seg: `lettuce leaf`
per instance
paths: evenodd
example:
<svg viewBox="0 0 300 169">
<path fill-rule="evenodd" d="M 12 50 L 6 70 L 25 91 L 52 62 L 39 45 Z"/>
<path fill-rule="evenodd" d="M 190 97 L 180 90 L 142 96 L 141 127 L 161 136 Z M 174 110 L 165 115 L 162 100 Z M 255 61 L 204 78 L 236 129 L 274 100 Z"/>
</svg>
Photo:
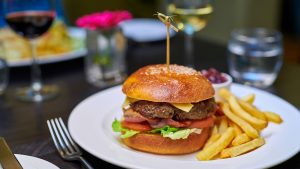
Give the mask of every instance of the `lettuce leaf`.
<svg viewBox="0 0 300 169">
<path fill-rule="evenodd" d="M 161 128 L 157 128 L 150 131 L 152 133 L 153 133 L 168 134 L 172 132 L 175 132 L 179 130 L 179 128 L 171 127 L 167 125 Z"/>
<path fill-rule="evenodd" d="M 196 132 L 198 133 L 200 129 L 192 128 L 194 129 L 181 129 L 173 127 L 171 127 L 167 125 L 161 128 L 154 129 L 149 132 L 154 133 L 160 133 L 163 137 L 167 137 L 173 140 L 180 139 L 186 139 L 191 133 Z"/>
<path fill-rule="evenodd" d="M 121 135 L 121 138 L 128 138 L 133 136 L 138 133 L 140 132 L 138 131 L 130 130 L 126 130 L 124 134 Z"/>
<path fill-rule="evenodd" d="M 161 134 L 163 137 L 167 137 L 173 140 L 181 139 L 185 139 L 188 138 L 188 137 L 190 134 L 196 132 L 196 133 L 200 132 L 196 130 L 202 130 L 200 129 L 193 128 L 191 129 L 185 129 L 174 132 L 165 133 L 161 133 Z"/>
<path fill-rule="evenodd" d="M 116 119 L 115 119 L 112 124 L 112 128 L 114 132 L 121 132 L 121 138 L 128 138 L 133 136 L 138 133 L 140 132 L 138 131 L 132 130 L 124 128 L 122 128 L 120 121 L 119 121 Z"/>
<path fill-rule="evenodd" d="M 182 129 L 173 127 L 166 125 L 166 126 L 149 131 L 149 133 L 155 133 L 160 134 L 164 137 L 167 137 L 173 140 L 182 139 L 187 139 L 190 134 L 195 132 L 196 133 L 200 134 L 201 133 L 201 129 L 191 128 L 193 129 Z M 112 124 L 112 127 L 114 132 L 120 132 L 122 133 L 121 138 L 128 138 L 133 136 L 138 133 L 140 132 L 138 131 L 132 130 L 124 128 L 122 128 L 120 121 L 119 122 L 116 118 Z"/>
<path fill-rule="evenodd" d="M 115 119 L 112 124 L 112 128 L 114 132 L 121 132 L 122 131 L 122 127 L 120 121 L 119 121 L 116 119 Z"/>
</svg>

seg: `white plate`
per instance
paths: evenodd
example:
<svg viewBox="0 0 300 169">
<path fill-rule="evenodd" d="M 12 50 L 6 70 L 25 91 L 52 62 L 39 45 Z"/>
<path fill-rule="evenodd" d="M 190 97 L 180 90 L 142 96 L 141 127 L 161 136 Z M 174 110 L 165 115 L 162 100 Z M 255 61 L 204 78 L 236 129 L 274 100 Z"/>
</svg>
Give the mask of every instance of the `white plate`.
<svg viewBox="0 0 300 169">
<path fill-rule="evenodd" d="M 126 21 L 120 23 L 120 27 L 121 27 L 123 32 L 126 37 L 138 42 L 146 42 L 157 41 L 166 39 L 166 28 L 164 24 L 157 19 L 148 19 L 145 18 L 141 19 L 134 19 Z M 171 29 L 170 30 L 170 36 L 174 36 L 176 32 Z"/>
<path fill-rule="evenodd" d="M 145 153 L 133 150 L 121 144 L 118 139 L 118 134 L 113 132 L 111 128 L 111 124 L 114 118 L 120 118 L 122 114 L 121 105 L 125 97 L 122 93 L 120 86 L 114 87 L 98 93 L 82 101 L 72 112 L 69 118 L 68 126 L 71 134 L 76 142 L 84 149 L 98 158 L 117 165 L 128 168 L 151 168 L 155 169 L 176 168 L 181 168 L 197 169 L 201 168 L 212 169 L 241 168 L 245 169 L 250 168 L 265 168 L 273 166 L 282 162 L 290 158 L 300 150 L 300 135 L 295 133 L 300 127 L 300 113 L 297 109 L 287 102 L 280 98 L 264 91 L 236 84 L 233 84 L 231 89 L 236 95 L 241 97 L 250 93 L 256 93 L 256 98 L 255 103 L 260 109 L 273 111 L 281 115 L 284 121 L 281 125 L 270 123 L 268 127 L 262 131 L 262 135 L 266 140 L 266 144 L 258 149 L 246 154 L 234 158 L 209 161 L 196 161 L 196 153 L 185 155 L 171 156 L 163 155 L 157 155 Z"/>
<path fill-rule="evenodd" d="M 70 52 L 54 55 L 45 56 L 41 58 L 37 59 L 40 64 L 45 64 L 59 62 L 73 59 L 81 57 L 85 55 L 86 55 L 87 51 L 86 48 L 81 48 Z M 86 34 L 84 30 L 85 29 L 73 27 L 69 27 L 68 30 L 69 33 L 71 37 L 82 39 L 84 40 L 86 35 Z M 8 65 L 11 67 L 14 67 L 27 66 L 31 64 L 31 59 L 20 59 L 22 60 L 18 60 L 8 61 Z"/>
<path fill-rule="evenodd" d="M 15 155 L 18 160 L 23 168 L 24 169 L 59 169 L 58 167 L 49 162 L 42 159 L 30 156 L 23 155 L 17 154 Z"/>
</svg>

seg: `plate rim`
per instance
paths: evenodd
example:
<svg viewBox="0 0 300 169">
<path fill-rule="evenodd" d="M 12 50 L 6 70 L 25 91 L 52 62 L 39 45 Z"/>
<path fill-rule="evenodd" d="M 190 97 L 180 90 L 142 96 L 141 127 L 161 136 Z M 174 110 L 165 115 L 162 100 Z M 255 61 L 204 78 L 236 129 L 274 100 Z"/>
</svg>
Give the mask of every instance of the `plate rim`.
<svg viewBox="0 0 300 169">
<path fill-rule="evenodd" d="M 117 166 L 135 168 L 140 168 L 141 166 L 134 164 L 122 161 L 120 164 L 120 162 L 115 160 L 110 157 L 104 155 L 100 155 L 95 152 L 92 150 L 87 150 L 87 146 L 86 145 L 82 145 L 79 143 L 80 146 L 92 155 L 96 157 L 97 158 L 101 159 L 110 163 Z M 79 107 L 90 99 L 93 99 L 93 97 L 97 97 L 97 95 L 102 94 L 106 92 L 110 92 L 110 91 L 121 87 L 121 85 L 118 86 L 112 87 L 102 91 L 96 93 L 88 97 L 79 103 L 73 110 L 70 115 L 68 119 L 68 127 L 72 136 L 77 143 L 79 142 L 75 136 L 74 138 L 74 134 L 71 128 L 72 128 L 72 121 L 74 114 L 73 112 Z M 243 85 L 239 84 L 233 83 L 233 86 L 245 88 L 249 88 L 255 92 L 258 92 L 263 94 L 264 95 L 271 95 L 271 96 L 276 98 L 277 99 L 281 102 L 283 102 L 291 108 L 296 112 L 300 113 L 298 109 L 296 107 L 285 100 L 274 94 L 263 90 Z M 290 151 L 289 153 L 282 158 L 276 161 L 272 161 L 264 163 L 264 165 L 262 166 L 257 165 L 253 167 L 271 167 L 279 164 L 289 159 L 298 153 L 300 149 L 300 145 L 296 148 L 295 148 L 293 152 Z M 152 168 L 150 167 L 144 167 L 143 165 L 143 168 Z M 300 117 L 300 114 L 296 116 Z M 186 161 L 181 161 L 184 162 Z"/>
<path fill-rule="evenodd" d="M 59 167 L 48 161 L 38 157 L 28 155 L 20 154 L 14 154 L 16 157 L 18 161 L 22 161 L 23 158 L 23 160 L 26 159 L 26 160 L 29 159 L 33 161 L 36 161 L 37 160 L 45 164 L 47 164 L 47 168 L 51 167 L 53 169 L 59 169 Z M 44 167 L 46 166 L 41 166 Z M 26 167 L 25 169 L 27 169 Z"/>
</svg>

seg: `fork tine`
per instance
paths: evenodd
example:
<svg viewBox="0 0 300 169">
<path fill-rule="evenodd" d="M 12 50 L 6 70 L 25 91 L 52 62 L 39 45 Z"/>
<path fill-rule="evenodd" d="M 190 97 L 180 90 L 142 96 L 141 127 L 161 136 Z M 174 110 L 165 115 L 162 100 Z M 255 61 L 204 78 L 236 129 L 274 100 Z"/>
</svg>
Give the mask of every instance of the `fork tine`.
<svg viewBox="0 0 300 169">
<path fill-rule="evenodd" d="M 64 152 L 64 153 L 69 154 L 68 149 L 67 150 L 66 146 L 63 141 L 62 142 L 61 136 L 60 136 L 54 121 L 55 120 L 51 119 L 50 122 L 54 130 L 54 132 L 53 132 L 58 140 L 58 142 L 61 148 Z"/>
<path fill-rule="evenodd" d="M 47 120 L 48 130 L 49 128 L 50 134 L 51 136 L 55 146 L 57 150 L 62 150 L 61 149 L 61 148 L 58 143 L 56 138 L 51 124 L 49 120 Z M 60 152 L 62 151 L 58 151 Z"/>
<path fill-rule="evenodd" d="M 80 150 L 76 144 L 71 137 L 63 121 L 61 117 L 58 118 L 58 119 L 64 132 L 72 145 L 77 152 L 80 152 Z"/>
<path fill-rule="evenodd" d="M 55 118 L 54 120 L 58 129 L 60 136 L 61 134 L 62 139 L 64 142 L 66 146 L 72 154 L 73 153 L 75 152 L 75 151 L 71 145 L 70 146 L 70 141 L 66 138 L 66 134 L 64 133 L 60 123 L 59 124 L 58 118 Z"/>
</svg>

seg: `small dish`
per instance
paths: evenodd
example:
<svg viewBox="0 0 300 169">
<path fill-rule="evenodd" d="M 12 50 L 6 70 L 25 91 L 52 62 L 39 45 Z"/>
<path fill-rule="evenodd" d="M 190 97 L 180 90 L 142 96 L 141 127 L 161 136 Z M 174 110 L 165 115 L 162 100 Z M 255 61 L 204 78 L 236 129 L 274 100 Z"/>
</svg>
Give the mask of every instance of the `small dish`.
<svg viewBox="0 0 300 169">
<path fill-rule="evenodd" d="M 212 84 L 215 91 L 215 95 L 214 96 L 216 101 L 224 101 L 220 95 L 219 94 L 219 90 L 223 88 L 227 88 L 229 91 L 233 80 L 231 76 L 225 73 L 223 73 L 214 68 L 208 68 L 210 69 L 205 69 L 201 70 L 201 74 L 209 80 Z"/>
<path fill-rule="evenodd" d="M 225 77 L 227 80 L 225 82 L 219 83 L 215 84 L 217 83 L 212 83 L 213 85 L 213 87 L 215 91 L 215 96 L 214 96 L 216 101 L 221 101 L 223 99 L 219 94 L 219 90 L 223 88 L 225 88 L 229 90 L 230 90 L 230 89 L 232 82 L 233 81 L 231 76 L 225 73 L 221 73 L 221 75 Z"/>
</svg>

